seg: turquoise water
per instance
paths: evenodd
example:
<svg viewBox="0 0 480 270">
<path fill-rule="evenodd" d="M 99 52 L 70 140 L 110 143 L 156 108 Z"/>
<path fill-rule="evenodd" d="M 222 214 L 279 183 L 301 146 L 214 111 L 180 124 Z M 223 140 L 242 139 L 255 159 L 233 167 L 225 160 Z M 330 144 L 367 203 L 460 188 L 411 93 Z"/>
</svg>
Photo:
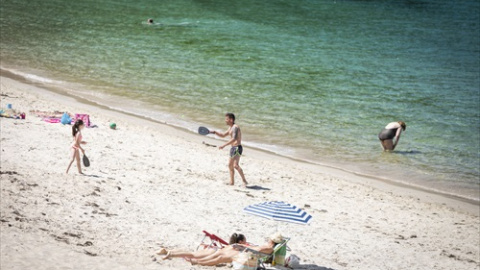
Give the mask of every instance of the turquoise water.
<svg viewBox="0 0 480 270">
<path fill-rule="evenodd" d="M 151 0 L 125 1 L 1 0 L 1 66 L 33 79 L 46 78 L 43 82 L 59 84 L 67 90 L 96 97 L 106 103 L 115 99 L 114 107 L 153 117 L 190 128 L 199 124 L 222 129 L 224 111 L 236 112 L 247 141 L 252 145 L 365 174 L 386 178 L 480 200 L 480 1 L 306 1 L 157 1 Z M 405 120 L 407 127 L 395 154 L 382 153 L 377 137 L 378 132 L 390 121 Z M 157 24 L 146 25 L 146 18 L 153 18 Z"/>
</svg>

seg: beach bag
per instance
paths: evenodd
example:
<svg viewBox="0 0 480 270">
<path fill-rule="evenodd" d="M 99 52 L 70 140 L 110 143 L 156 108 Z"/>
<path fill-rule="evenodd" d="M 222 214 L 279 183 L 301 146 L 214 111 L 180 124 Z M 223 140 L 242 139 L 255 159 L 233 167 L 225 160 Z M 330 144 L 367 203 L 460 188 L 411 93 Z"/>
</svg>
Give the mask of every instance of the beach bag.
<svg viewBox="0 0 480 270">
<path fill-rule="evenodd" d="M 90 166 L 90 162 L 86 155 L 83 155 L 83 163 L 85 167 L 89 167 Z"/>
<path fill-rule="evenodd" d="M 285 261 L 285 266 L 291 268 L 296 268 L 300 267 L 300 258 L 296 255 L 292 254 L 286 258 Z"/>
<path fill-rule="evenodd" d="M 235 270 L 256 270 L 258 265 L 257 264 L 258 260 L 257 259 L 252 253 L 248 252 L 243 252 L 234 257 L 232 264 L 232 268 Z"/>
<path fill-rule="evenodd" d="M 60 122 L 64 125 L 69 124 L 71 124 L 72 120 L 68 114 L 66 113 L 64 113 L 61 118 Z"/>
<path fill-rule="evenodd" d="M 88 114 L 75 114 L 75 120 L 82 120 L 85 126 L 86 127 L 90 127 L 90 123 L 89 116 Z"/>
</svg>

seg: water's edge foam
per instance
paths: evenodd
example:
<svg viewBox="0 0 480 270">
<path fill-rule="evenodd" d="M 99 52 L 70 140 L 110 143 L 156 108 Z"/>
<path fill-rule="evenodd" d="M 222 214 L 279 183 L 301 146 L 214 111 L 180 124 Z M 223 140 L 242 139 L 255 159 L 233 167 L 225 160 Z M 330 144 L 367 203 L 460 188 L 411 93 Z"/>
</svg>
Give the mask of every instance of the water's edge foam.
<svg viewBox="0 0 480 270">
<path fill-rule="evenodd" d="M 68 90 L 60 86 L 62 82 L 32 74 L 25 73 L 0 66 L 0 75 L 20 82 L 36 86 L 51 92 L 65 96 L 71 97 L 81 103 L 92 105 L 100 108 L 143 119 L 159 124 L 168 125 L 184 132 L 196 133 L 196 130 L 192 128 L 196 122 L 180 121 L 189 124 L 185 125 L 165 121 L 130 111 L 123 108 L 119 108 L 114 106 L 87 98 L 81 93 L 74 90 Z M 256 150 L 304 163 L 330 168 L 358 176 L 384 182 L 395 186 L 413 189 L 437 195 L 467 203 L 480 206 L 480 199 L 473 198 L 453 193 L 449 193 L 444 191 L 407 182 L 396 179 L 385 178 L 346 169 L 342 167 L 323 163 L 313 160 L 298 157 L 294 155 L 290 155 L 271 149 L 277 146 L 266 147 L 262 147 L 263 143 L 251 142 L 246 141 L 244 144 Z M 166 115 L 172 115 L 165 112 L 160 112 Z"/>
</svg>

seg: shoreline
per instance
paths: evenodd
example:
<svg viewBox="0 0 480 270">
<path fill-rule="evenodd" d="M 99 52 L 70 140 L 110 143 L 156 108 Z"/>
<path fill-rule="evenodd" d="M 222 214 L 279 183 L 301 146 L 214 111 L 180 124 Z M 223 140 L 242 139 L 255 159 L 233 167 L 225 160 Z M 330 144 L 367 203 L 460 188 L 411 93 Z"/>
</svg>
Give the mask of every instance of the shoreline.
<svg viewBox="0 0 480 270">
<path fill-rule="evenodd" d="M 161 120 L 154 117 L 150 117 L 139 112 L 129 111 L 122 108 L 109 105 L 105 98 L 99 102 L 93 101 L 96 97 L 91 94 L 79 92 L 72 89 L 73 93 L 59 85 L 50 84 L 48 81 L 54 82 L 47 78 L 39 77 L 40 79 L 30 79 L 22 74 L 18 74 L 8 69 L 0 68 L 0 74 L 4 76 L 20 82 L 35 86 L 65 96 L 73 98 L 79 102 L 101 108 L 105 110 L 114 111 L 123 114 L 143 119 L 159 124 L 170 126 L 184 132 L 196 134 L 195 128 L 199 125 L 192 120 L 180 120 L 176 114 L 172 114 L 163 110 L 159 110 L 161 117 L 170 119 L 173 121 Z M 345 164 L 326 163 L 325 161 L 319 161 L 305 157 L 290 155 L 286 152 L 282 153 L 269 148 L 270 147 L 276 147 L 276 145 L 270 145 L 263 147 L 261 142 L 253 142 L 245 141 L 244 144 L 250 148 L 277 156 L 284 157 L 292 160 L 329 168 L 352 174 L 361 177 L 372 179 L 396 186 L 403 187 L 447 197 L 448 198 L 455 199 L 480 206 L 480 185 L 474 195 L 470 195 L 450 192 L 444 189 L 437 189 L 432 186 L 430 186 L 404 181 L 400 175 L 395 178 L 388 178 L 383 175 L 378 176 L 365 172 L 356 171 L 345 167 Z M 284 146 L 291 151 L 295 149 L 290 146 Z M 47 83 L 42 82 L 41 80 L 47 81 Z M 136 104 L 140 106 L 144 104 Z M 38 76 L 33 75 L 34 78 Z"/>
<path fill-rule="evenodd" d="M 455 209 L 464 211 L 468 213 L 480 216 L 479 210 L 480 204 L 480 200 L 464 197 L 435 190 L 424 187 L 374 176 L 364 174 L 334 166 L 320 163 L 291 156 L 283 155 L 265 149 L 249 146 L 247 142 L 246 146 L 254 153 L 264 160 L 270 158 L 288 160 L 302 164 L 314 171 L 318 171 L 338 177 L 340 176 L 358 184 L 365 184 L 384 191 L 393 192 L 399 195 L 407 196 L 411 195 L 426 202 L 447 204 Z M 33 81 L 4 69 L 0 69 L 0 78 L 7 78 L 20 83 L 36 87 L 45 94 L 63 102 L 64 97 L 71 99 L 68 103 L 77 102 L 87 106 L 91 109 L 99 109 L 103 114 L 120 115 L 120 117 L 129 119 L 131 123 L 138 123 L 138 120 L 155 125 L 162 125 L 168 128 L 166 133 L 170 135 L 174 134 L 190 141 L 200 139 L 199 135 L 186 128 L 174 125 L 151 118 L 103 105 L 70 93 L 60 88 Z M 203 139 L 206 143 L 214 144 L 220 140 L 206 135 Z"/>
<path fill-rule="evenodd" d="M 266 236 L 278 231 L 293 240 L 288 243 L 292 253 L 300 257 L 303 268 L 311 270 L 424 269 L 469 269 L 480 265 L 478 207 L 458 200 L 394 185 L 323 166 L 311 164 L 246 147 L 241 163 L 250 185 L 244 189 L 238 176 L 235 186 L 228 186 L 227 151 L 221 151 L 205 144 L 218 145 L 219 140 L 198 135 L 178 128 L 80 102 L 76 99 L 1 76 L 2 103 L 12 103 L 15 110 L 55 110 L 89 114 L 93 123 L 99 127 L 85 129 L 82 134 L 87 143 L 85 148 L 92 167 L 83 168 L 84 175 L 77 174 L 75 168 L 66 176 L 72 127 L 44 122 L 38 117 L 29 114 L 25 120 L 1 118 L 1 189 L 0 204 L 1 253 L 0 268 L 29 269 L 33 262 L 38 270 L 45 270 L 54 268 L 73 269 L 80 265 L 97 269 L 213 269 L 209 267 L 192 266 L 180 259 L 164 260 L 152 254 L 160 248 L 194 250 L 198 245 L 204 229 L 225 239 L 233 232 L 245 234 L 249 242 L 261 244 Z M 302 208 L 313 217 L 309 225 L 282 223 L 246 214 L 241 210 L 252 203 L 283 200 Z M 112 122 L 117 122 L 117 130 L 111 130 L 107 125 Z M 31 260 L 42 257 L 51 258 L 47 260 Z"/>
</svg>

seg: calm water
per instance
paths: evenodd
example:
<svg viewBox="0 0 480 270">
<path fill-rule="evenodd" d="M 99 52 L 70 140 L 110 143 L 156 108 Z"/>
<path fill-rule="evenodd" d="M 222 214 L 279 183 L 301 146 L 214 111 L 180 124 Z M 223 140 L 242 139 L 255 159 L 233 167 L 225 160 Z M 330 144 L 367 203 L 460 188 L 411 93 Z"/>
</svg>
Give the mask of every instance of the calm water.
<svg viewBox="0 0 480 270">
<path fill-rule="evenodd" d="M 1 66 L 35 80 L 58 84 L 68 90 L 93 96 L 96 101 L 193 129 L 200 124 L 218 128 L 223 127 L 223 115 L 227 110 L 236 113 L 247 141 L 252 145 L 353 171 L 423 186 L 476 199 L 480 199 L 480 1 L 474 1 L 254 1 L 120 0 L 116 1 L 1 0 Z M 390 121 L 405 120 L 407 127 L 395 154 L 382 153 L 376 134 Z M 158 25 L 146 25 L 146 18 L 153 18 Z"/>
</svg>

